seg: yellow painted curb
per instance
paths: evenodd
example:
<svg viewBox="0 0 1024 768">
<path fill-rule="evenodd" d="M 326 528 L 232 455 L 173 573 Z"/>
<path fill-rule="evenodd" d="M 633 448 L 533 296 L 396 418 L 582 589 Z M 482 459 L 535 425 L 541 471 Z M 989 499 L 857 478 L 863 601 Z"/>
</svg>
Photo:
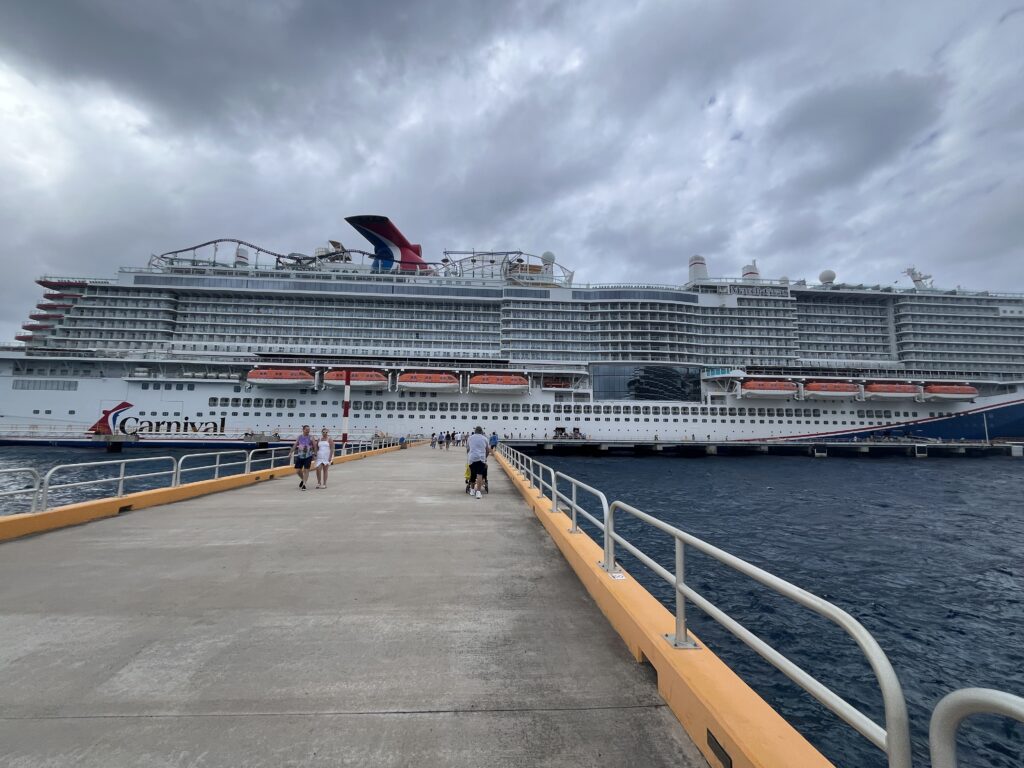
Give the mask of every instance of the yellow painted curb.
<svg viewBox="0 0 1024 768">
<path fill-rule="evenodd" d="M 659 692 L 713 768 L 728 765 L 716 752 L 716 748 L 726 753 L 734 768 L 828 768 L 833 765 L 703 643 L 699 649 L 674 649 L 662 636 L 675 632 L 675 617 L 637 581 L 626 572 L 624 580 L 612 580 L 601 567 L 604 550 L 584 533 L 570 534 L 571 520 L 564 512 L 550 512 L 551 503 L 497 453 L 497 460 L 532 509 L 588 591 L 638 662 L 647 659 L 657 672 Z"/>
<path fill-rule="evenodd" d="M 183 500 L 252 485 L 256 483 L 282 477 L 292 477 L 293 466 L 284 465 L 279 467 L 242 474 L 184 484 L 176 487 L 148 490 L 117 497 L 93 500 L 58 507 L 42 512 L 0 516 L 0 542 L 114 516 L 119 513 L 172 503 Z M 335 458 L 333 464 L 345 463 L 399 450 L 399 445 Z M 423 444 L 417 442 L 406 444 L 411 446 Z"/>
</svg>

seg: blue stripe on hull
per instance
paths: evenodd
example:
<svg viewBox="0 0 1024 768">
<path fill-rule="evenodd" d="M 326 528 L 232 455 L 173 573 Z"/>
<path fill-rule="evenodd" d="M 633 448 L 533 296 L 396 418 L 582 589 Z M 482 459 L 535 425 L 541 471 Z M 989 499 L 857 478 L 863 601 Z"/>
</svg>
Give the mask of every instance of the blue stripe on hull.
<svg viewBox="0 0 1024 768">
<path fill-rule="evenodd" d="M 1024 403 L 1017 403 L 977 413 L 971 413 L 932 420 L 924 423 L 891 426 L 832 436 L 828 439 L 851 439 L 855 437 L 862 439 L 892 435 L 949 440 L 984 440 L 986 436 L 985 418 L 987 417 L 988 438 L 992 439 L 999 438 L 1024 438 Z"/>
</svg>

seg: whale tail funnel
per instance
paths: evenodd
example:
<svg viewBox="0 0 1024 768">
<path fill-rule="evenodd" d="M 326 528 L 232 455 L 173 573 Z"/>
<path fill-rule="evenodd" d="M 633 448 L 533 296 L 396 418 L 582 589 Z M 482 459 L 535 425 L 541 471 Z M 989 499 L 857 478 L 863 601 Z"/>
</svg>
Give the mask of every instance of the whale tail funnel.
<svg viewBox="0 0 1024 768">
<path fill-rule="evenodd" d="M 373 264 L 374 271 L 391 271 L 397 261 L 399 271 L 420 271 L 428 267 L 422 256 L 422 247 L 418 244 L 412 244 L 407 239 L 388 217 L 377 215 L 360 215 L 346 217 L 346 221 L 350 224 L 373 245 L 375 257 Z"/>
</svg>

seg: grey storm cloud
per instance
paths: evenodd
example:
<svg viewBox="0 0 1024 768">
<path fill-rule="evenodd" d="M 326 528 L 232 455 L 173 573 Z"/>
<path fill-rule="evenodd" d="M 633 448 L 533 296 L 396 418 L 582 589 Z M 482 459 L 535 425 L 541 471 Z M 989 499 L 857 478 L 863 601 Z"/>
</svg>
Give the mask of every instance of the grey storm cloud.
<svg viewBox="0 0 1024 768">
<path fill-rule="evenodd" d="M 112 276 L 118 266 L 143 266 L 148 255 L 222 236 L 238 236 L 273 249 L 307 251 L 330 238 L 363 245 L 342 219 L 353 213 L 384 213 L 436 258 L 444 248 L 551 249 L 584 281 L 682 282 L 691 253 L 704 253 L 714 274 L 734 275 L 753 257 L 764 274 L 812 278 L 826 266 L 855 282 L 894 282 L 911 262 L 935 275 L 939 284 L 1024 290 L 1024 201 L 1022 7 L 1011 3 L 918 2 L 838 5 L 730 0 L 529 2 L 211 1 L 51 0 L 0 5 L 0 222 L 5 280 L 0 285 L 0 333 L 9 340 L 41 292 L 31 282 L 41 274 Z"/>
</svg>

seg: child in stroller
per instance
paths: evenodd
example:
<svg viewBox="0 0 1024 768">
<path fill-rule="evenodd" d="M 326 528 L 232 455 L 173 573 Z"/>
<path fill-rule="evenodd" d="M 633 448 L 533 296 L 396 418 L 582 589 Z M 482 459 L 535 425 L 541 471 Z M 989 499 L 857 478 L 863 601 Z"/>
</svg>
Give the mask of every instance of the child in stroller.
<svg viewBox="0 0 1024 768">
<path fill-rule="evenodd" d="M 464 477 L 465 481 L 465 494 L 472 494 L 471 488 L 472 489 L 475 482 L 475 477 L 472 477 L 470 466 L 467 462 L 465 469 L 465 473 Z M 488 480 L 484 476 L 482 488 L 484 494 L 489 493 Z"/>
</svg>

